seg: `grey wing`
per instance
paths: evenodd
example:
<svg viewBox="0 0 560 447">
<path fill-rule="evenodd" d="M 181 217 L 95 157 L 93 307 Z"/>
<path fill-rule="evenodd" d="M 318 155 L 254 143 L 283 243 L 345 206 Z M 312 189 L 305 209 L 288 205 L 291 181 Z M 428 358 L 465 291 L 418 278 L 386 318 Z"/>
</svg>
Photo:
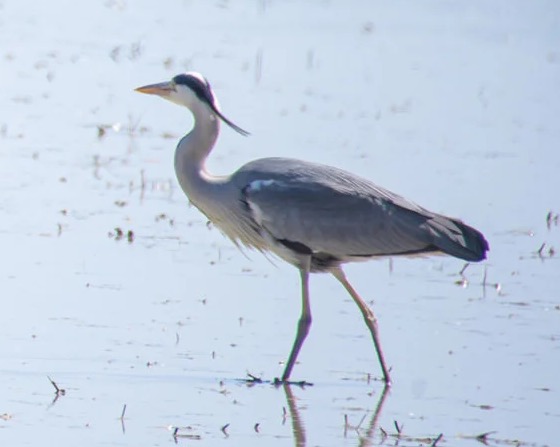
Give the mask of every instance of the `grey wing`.
<svg viewBox="0 0 560 447">
<path fill-rule="evenodd" d="M 326 253 L 337 257 L 368 256 L 375 256 L 416 253 L 437 250 L 432 241 L 433 237 L 425 226 L 426 221 L 434 216 L 430 213 L 423 214 L 421 208 L 412 204 L 407 208 L 400 206 L 388 197 L 386 191 L 360 188 L 343 188 L 318 182 L 293 182 L 278 180 L 258 180 L 250 183 L 243 189 L 244 199 L 257 225 L 265 231 L 277 241 L 286 245 L 300 244 L 315 253 Z"/>
<path fill-rule="evenodd" d="M 302 180 L 277 178 L 251 181 L 243 189 L 243 198 L 256 225 L 278 242 L 290 248 L 325 254 L 339 258 L 408 255 L 439 251 L 469 261 L 479 261 L 485 258 L 488 244 L 481 233 L 458 220 L 446 217 L 429 211 L 371 183 L 355 178 L 344 178 L 328 181 L 318 180 L 313 177 Z"/>
</svg>

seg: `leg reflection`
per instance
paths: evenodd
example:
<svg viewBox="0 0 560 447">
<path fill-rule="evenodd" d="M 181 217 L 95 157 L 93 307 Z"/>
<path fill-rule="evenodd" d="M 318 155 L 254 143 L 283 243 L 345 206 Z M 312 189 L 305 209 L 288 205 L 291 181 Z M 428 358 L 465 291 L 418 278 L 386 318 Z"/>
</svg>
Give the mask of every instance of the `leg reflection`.
<svg viewBox="0 0 560 447">
<path fill-rule="evenodd" d="M 385 385 L 382 390 L 367 427 L 353 427 L 358 433 L 359 441 L 358 446 L 363 447 L 374 445 L 374 438 L 377 431 L 379 419 L 381 415 L 383 407 L 389 394 L 390 386 Z M 294 445 L 297 447 L 306 447 L 306 433 L 303 421 L 300 415 L 296 399 L 292 391 L 292 388 L 288 382 L 282 385 L 284 390 L 292 426 L 292 430 L 294 437 Z M 349 426 L 345 425 L 345 436 Z"/>
<path fill-rule="evenodd" d="M 373 439 L 377 430 L 378 422 L 382 412 L 382 410 L 389 393 L 390 386 L 386 384 L 383 389 L 369 423 L 368 427 L 360 438 L 359 446 L 364 447 L 373 445 Z"/>
<path fill-rule="evenodd" d="M 300 416 L 295 397 L 293 394 L 290 384 L 286 383 L 283 386 L 286 396 L 287 404 L 289 409 L 289 413 L 292 425 L 292 430 L 294 435 L 295 447 L 306 447 L 306 434 L 304 425 L 302 420 Z"/>
</svg>

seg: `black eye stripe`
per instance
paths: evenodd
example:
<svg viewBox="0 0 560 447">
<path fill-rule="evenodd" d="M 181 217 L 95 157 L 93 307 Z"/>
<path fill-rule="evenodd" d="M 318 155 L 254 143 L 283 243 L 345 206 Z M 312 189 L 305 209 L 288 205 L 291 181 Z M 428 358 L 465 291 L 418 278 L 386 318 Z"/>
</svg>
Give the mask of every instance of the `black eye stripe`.
<svg viewBox="0 0 560 447">
<path fill-rule="evenodd" d="M 199 99 L 209 104 L 214 104 L 214 100 L 210 85 L 206 79 L 202 80 L 197 77 L 187 74 L 181 74 L 173 77 L 173 82 L 178 85 L 184 85 L 190 88 L 195 94 Z"/>
<path fill-rule="evenodd" d="M 226 118 L 219 110 L 209 83 L 205 78 L 200 75 L 189 73 L 185 73 L 176 76 L 172 79 L 172 83 L 176 85 L 183 85 L 190 89 L 200 101 L 208 105 L 212 112 L 224 122 L 239 133 L 245 136 L 250 134 Z"/>
</svg>

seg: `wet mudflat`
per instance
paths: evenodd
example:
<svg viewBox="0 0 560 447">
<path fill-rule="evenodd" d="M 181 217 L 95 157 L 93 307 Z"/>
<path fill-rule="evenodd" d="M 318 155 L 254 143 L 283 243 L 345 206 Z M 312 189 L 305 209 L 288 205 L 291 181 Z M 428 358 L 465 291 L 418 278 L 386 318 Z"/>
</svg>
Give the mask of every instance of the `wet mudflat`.
<svg viewBox="0 0 560 447">
<path fill-rule="evenodd" d="M 3 445 L 222 445 L 455 445 L 555 445 L 560 411 L 559 202 L 560 72 L 560 7 L 549 2 L 470 2 L 461 6 L 432 2 L 351 3 L 226 2 L 39 2 L 6 0 L 0 3 L 1 69 L 0 150 L 2 311 L 0 315 L 0 440 Z M 227 117 L 253 133 L 246 139 L 225 128 L 208 168 L 223 174 L 256 157 L 277 155 L 292 156 L 339 166 L 360 174 L 431 209 L 461 218 L 484 231 L 492 247 L 488 262 L 473 266 L 445 257 L 374 262 L 347 267 L 348 277 L 363 296 L 374 301 L 385 352 L 395 383 L 385 395 L 371 342 L 357 309 L 339 285 L 329 276 L 313 276 L 311 286 L 314 323 L 292 377 L 313 382 L 315 386 L 284 388 L 243 382 L 248 373 L 269 380 L 280 375 L 292 342 L 299 313 L 299 277 L 293 268 L 253 253 L 242 254 L 187 203 L 175 180 L 172 163 L 175 142 L 192 125 L 188 111 L 133 92 L 134 87 L 167 79 L 184 70 L 199 70 L 210 79 Z"/>
</svg>

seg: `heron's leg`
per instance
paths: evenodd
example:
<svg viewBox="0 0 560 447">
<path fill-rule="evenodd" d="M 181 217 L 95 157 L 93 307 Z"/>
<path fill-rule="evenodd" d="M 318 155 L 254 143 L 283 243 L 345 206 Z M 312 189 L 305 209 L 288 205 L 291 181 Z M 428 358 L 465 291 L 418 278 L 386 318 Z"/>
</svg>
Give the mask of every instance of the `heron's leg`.
<svg viewBox="0 0 560 447">
<path fill-rule="evenodd" d="M 309 331 L 312 321 L 311 310 L 310 306 L 308 281 L 309 277 L 309 268 L 304 268 L 300 268 L 302 295 L 302 310 L 298 324 L 296 337 L 286 366 L 282 376 L 282 382 L 288 381 L 293 367 L 296 361 L 299 352 Z"/>
<path fill-rule="evenodd" d="M 376 351 L 381 367 L 383 375 L 383 379 L 387 385 L 390 385 L 391 381 L 388 370 L 385 363 L 384 357 L 379 339 L 377 320 L 373 312 L 366 303 L 359 295 L 348 281 L 342 269 L 338 268 L 332 271 L 333 276 L 340 282 L 351 296 L 359 308 L 363 316 L 365 322 L 370 332 L 373 339 Z"/>
</svg>

